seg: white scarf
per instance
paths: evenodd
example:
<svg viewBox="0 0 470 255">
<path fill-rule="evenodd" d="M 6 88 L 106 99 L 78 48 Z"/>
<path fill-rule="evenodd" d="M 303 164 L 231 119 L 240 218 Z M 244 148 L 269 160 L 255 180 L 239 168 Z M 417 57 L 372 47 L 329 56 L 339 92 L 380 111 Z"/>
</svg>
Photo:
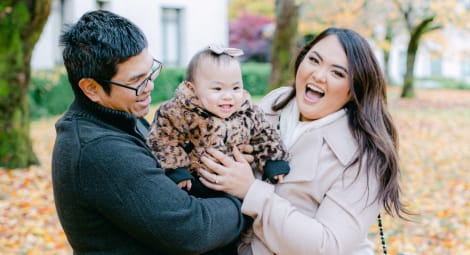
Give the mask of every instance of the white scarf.
<svg viewBox="0 0 470 255">
<path fill-rule="evenodd" d="M 304 132 L 308 130 L 318 128 L 328 124 L 340 118 L 346 114 L 346 109 L 341 109 L 320 119 L 312 121 L 305 121 L 303 122 L 299 121 L 300 115 L 295 98 L 294 98 L 281 110 L 280 119 L 280 130 L 281 138 L 283 142 L 286 146 L 289 151 L 291 147 Z"/>
</svg>

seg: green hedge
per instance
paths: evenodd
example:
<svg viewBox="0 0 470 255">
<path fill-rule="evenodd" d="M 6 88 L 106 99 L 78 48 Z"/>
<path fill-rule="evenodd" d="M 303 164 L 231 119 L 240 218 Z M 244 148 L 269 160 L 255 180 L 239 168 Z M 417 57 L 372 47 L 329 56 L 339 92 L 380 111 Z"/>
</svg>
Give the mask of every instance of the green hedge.
<svg viewBox="0 0 470 255">
<path fill-rule="evenodd" d="M 164 101 L 172 97 L 177 86 L 183 81 L 185 74 L 185 68 L 164 68 L 161 73 L 155 81 L 154 91 L 153 89 L 152 94 L 152 103 L 156 103 Z"/>
<path fill-rule="evenodd" d="M 270 75 L 271 69 L 271 65 L 266 63 L 243 63 L 242 66 L 242 75 L 244 84 L 244 88 L 249 91 L 252 96 L 260 96 L 264 95 L 268 92 L 267 90 L 269 82 Z"/>
<path fill-rule="evenodd" d="M 439 77 L 423 77 L 421 78 L 416 78 L 415 81 L 415 86 L 419 88 L 440 88 L 447 89 L 466 90 L 470 89 L 470 84 L 467 82 L 461 80 L 453 79 L 455 78 Z"/>
<path fill-rule="evenodd" d="M 57 115 L 64 112 L 73 99 L 73 93 L 68 81 L 64 67 L 50 69 L 33 71 L 29 88 L 30 111 L 30 115 L 33 120 L 43 117 Z M 244 86 L 253 96 L 261 96 L 265 94 L 269 80 L 270 70 L 270 65 L 263 63 L 243 63 L 242 67 Z M 166 67 L 155 81 L 155 88 L 152 93 L 152 99 L 153 103 L 158 103 L 167 100 L 172 97 L 175 89 L 184 78 L 185 72 L 185 68 L 174 68 Z"/>
<path fill-rule="evenodd" d="M 64 112 L 73 99 L 73 93 L 65 73 L 65 68 L 61 67 L 62 68 L 57 68 L 37 71 L 33 71 L 29 88 L 30 112 L 30 117 L 33 119 L 37 119 L 46 116 L 51 116 L 60 114 Z"/>
</svg>

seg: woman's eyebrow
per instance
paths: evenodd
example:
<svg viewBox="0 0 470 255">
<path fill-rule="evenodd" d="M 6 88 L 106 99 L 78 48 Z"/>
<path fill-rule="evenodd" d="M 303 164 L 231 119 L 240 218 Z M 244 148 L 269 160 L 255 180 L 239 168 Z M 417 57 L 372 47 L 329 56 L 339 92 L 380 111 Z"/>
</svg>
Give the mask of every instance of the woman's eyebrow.
<svg viewBox="0 0 470 255">
<path fill-rule="evenodd" d="M 316 51 L 313 51 L 314 54 L 322 61 L 323 61 L 323 59 L 321 55 Z"/>
<path fill-rule="evenodd" d="M 333 64 L 334 67 L 341 69 L 346 73 L 348 73 L 348 70 L 344 67 L 340 65 Z"/>
</svg>

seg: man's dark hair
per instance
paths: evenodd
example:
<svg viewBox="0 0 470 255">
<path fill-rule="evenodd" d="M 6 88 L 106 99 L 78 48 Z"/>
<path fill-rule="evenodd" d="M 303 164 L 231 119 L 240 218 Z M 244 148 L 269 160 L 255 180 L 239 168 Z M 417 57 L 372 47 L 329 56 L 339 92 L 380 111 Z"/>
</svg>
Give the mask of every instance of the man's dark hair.
<svg viewBox="0 0 470 255">
<path fill-rule="evenodd" d="M 117 64 L 121 63 L 136 55 L 140 54 L 148 45 L 147 39 L 141 30 L 134 24 L 126 18 L 104 10 L 98 10 L 85 13 L 76 24 L 67 26 L 61 35 L 60 40 L 61 46 L 64 46 L 63 53 L 64 64 L 68 74 L 68 78 L 76 96 L 80 97 L 84 96 L 78 86 L 78 82 L 83 78 L 92 78 L 96 80 L 110 80 L 117 72 Z M 100 84 L 108 94 L 110 91 L 110 84 Z"/>
</svg>

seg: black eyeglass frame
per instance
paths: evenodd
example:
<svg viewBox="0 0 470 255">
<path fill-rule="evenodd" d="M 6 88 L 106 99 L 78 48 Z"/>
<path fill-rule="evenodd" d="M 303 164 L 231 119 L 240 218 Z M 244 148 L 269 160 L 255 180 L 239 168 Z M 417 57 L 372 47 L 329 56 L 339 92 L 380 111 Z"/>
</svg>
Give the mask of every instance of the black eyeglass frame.
<svg viewBox="0 0 470 255">
<path fill-rule="evenodd" d="M 152 65 L 152 70 L 151 72 L 140 84 L 135 87 L 130 86 L 109 80 L 95 79 L 99 82 L 105 82 L 114 85 L 129 89 L 135 91 L 136 95 L 137 96 L 141 95 L 147 86 L 148 82 L 151 81 L 153 82 L 158 76 L 163 68 L 163 63 L 158 60 L 154 58 L 152 63 L 157 63 L 158 65 L 154 70 Z M 154 76 L 154 78 L 151 77 Z M 140 94 L 139 92 L 140 89 Z"/>
</svg>

